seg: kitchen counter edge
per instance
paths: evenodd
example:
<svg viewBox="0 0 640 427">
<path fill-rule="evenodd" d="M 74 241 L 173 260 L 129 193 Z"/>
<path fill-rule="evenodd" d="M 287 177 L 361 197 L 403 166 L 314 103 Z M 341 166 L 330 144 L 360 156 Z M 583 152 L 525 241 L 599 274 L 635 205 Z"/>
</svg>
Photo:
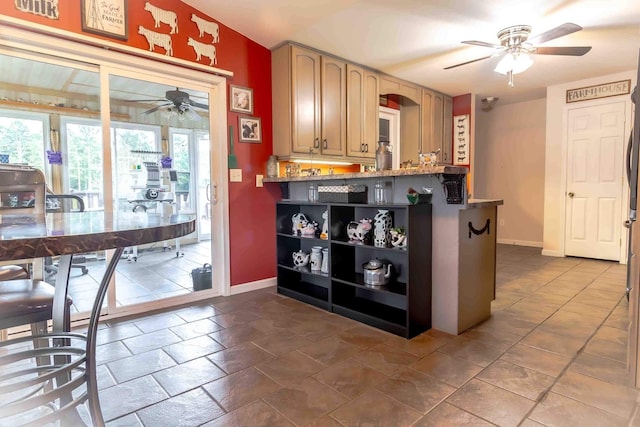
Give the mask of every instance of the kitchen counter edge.
<svg viewBox="0 0 640 427">
<path fill-rule="evenodd" d="M 465 167 L 446 165 L 438 165 L 436 166 L 429 166 L 424 169 L 402 169 L 378 171 L 350 173 L 326 175 L 298 176 L 299 177 L 264 177 L 263 182 L 271 182 L 276 183 L 285 182 L 308 181 L 338 180 L 357 179 L 364 179 L 368 178 L 385 177 L 415 176 L 420 175 L 451 174 L 466 174 L 469 170 Z"/>
</svg>

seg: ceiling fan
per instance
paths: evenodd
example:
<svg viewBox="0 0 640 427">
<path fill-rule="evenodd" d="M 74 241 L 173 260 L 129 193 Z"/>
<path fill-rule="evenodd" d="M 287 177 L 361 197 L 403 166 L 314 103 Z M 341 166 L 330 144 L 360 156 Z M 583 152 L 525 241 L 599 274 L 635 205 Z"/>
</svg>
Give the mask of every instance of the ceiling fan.
<svg viewBox="0 0 640 427">
<path fill-rule="evenodd" d="M 530 38 L 531 27 L 526 25 L 518 25 L 505 28 L 496 34 L 500 45 L 476 40 L 462 41 L 462 43 L 478 46 L 492 48 L 498 50 L 494 54 L 461 63 L 443 68 L 447 70 L 497 56 L 504 56 L 493 71 L 509 76 L 509 85 L 513 87 L 513 75 L 524 71 L 532 65 L 533 61 L 529 54 L 577 56 L 582 56 L 591 50 L 591 46 L 577 47 L 539 47 L 534 44 L 543 43 L 582 30 L 581 26 L 571 23 L 566 23 Z"/>
<path fill-rule="evenodd" d="M 166 91 L 164 100 L 163 98 L 155 99 L 144 99 L 128 100 L 128 102 L 154 102 L 163 101 L 164 103 L 143 112 L 146 115 L 157 111 L 165 107 L 169 107 L 169 112 L 174 112 L 178 114 L 189 114 L 193 116 L 198 115 L 190 109 L 193 107 L 203 109 L 208 111 L 209 108 L 207 104 L 204 104 L 191 100 L 189 94 L 177 88 L 173 90 Z"/>
</svg>

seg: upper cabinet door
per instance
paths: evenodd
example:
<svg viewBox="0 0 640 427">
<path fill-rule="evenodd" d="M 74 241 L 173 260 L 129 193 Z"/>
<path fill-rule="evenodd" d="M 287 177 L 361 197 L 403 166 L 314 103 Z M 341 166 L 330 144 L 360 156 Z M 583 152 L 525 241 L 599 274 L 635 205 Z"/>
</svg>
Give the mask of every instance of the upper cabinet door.
<svg viewBox="0 0 640 427">
<path fill-rule="evenodd" d="M 347 64 L 347 80 L 348 84 L 347 91 L 347 157 L 374 158 L 378 133 L 378 106 L 379 102 L 378 87 L 378 75 L 358 66 Z"/>
<path fill-rule="evenodd" d="M 444 96 L 443 121 L 443 134 L 442 149 L 441 162 L 447 164 L 452 164 L 453 136 L 453 114 L 452 97 L 448 96 Z"/>
<path fill-rule="evenodd" d="M 319 153 L 320 145 L 320 104 L 321 94 L 320 89 L 321 75 L 321 59 L 320 54 L 300 48 L 292 45 L 291 78 L 291 89 L 292 103 L 291 107 L 292 121 L 292 152 L 309 154 L 311 149 L 315 153 Z"/>
<path fill-rule="evenodd" d="M 327 155 L 335 155 L 344 156 L 346 143 L 346 62 L 329 57 L 322 57 L 321 106 L 321 118 L 320 153 Z"/>
</svg>

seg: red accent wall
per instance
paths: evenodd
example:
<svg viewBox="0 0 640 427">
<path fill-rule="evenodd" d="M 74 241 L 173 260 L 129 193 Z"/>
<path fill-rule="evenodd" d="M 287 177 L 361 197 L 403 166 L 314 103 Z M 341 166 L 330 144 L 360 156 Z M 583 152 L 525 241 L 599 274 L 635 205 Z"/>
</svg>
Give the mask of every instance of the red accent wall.
<svg viewBox="0 0 640 427">
<path fill-rule="evenodd" d="M 279 189 L 275 186 L 256 187 L 256 174 L 266 174 L 266 161 L 272 150 L 271 67 L 271 51 L 265 48 L 219 22 L 215 19 L 198 11 L 184 3 L 173 0 L 153 0 L 151 4 L 165 10 L 176 12 L 178 19 L 178 33 L 172 35 L 173 57 L 196 62 L 196 53 L 187 43 L 189 37 L 202 42 L 211 43 L 213 38 L 207 33 L 200 39 L 196 24 L 190 20 L 193 13 L 208 21 L 218 22 L 219 26 L 219 43 L 215 43 L 217 62 L 214 67 L 234 72 L 234 76 L 227 79 L 227 97 L 229 84 L 253 88 L 254 108 L 253 116 L 261 118 L 262 132 L 262 142 L 258 144 L 252 143 L 238 143 L 238 113 L 227 111 L 227 126 L 233 126 L 234 152 L 243 174 L 243 183 L 229 183 L 229 219 L 231 284 L 236 285 L 276 276 L 275 235 L 275 201 L 279 199 Z M 167 35 L 170 31 L 169 25 L 161 23 L 159 28 L 154 28 L 154 21 L 150 12 L 144 10 L 145 0 L 128 0 L 128 42 L 83 32 L 81 22 L 81 10 L 79 1 L 62 0 L 58 2 L 59 19 L 55 20 L 18 10 L 14 1 L 0 1 L 0 14 L 85 35 L 98 40 L 102 39 L 145 50 L 150 49 L 146 39 L 138 33 L 139 26 Z M 209 58 L 203 56 L 198 63 L 208 65 Z M 155 52 L 164 53 L 164 49 L 156 46 Z M 229 143 L 229 141 L 214 141 L 213 143 Z"/>
<path fill-rule="evenodd" d="M 453 115 L 455 116 L 457 115 L 472 114 L 471 107 L 471 98 L 472 100 L 471 94 L 466 94 L 453 97 Z"/>
</svg>

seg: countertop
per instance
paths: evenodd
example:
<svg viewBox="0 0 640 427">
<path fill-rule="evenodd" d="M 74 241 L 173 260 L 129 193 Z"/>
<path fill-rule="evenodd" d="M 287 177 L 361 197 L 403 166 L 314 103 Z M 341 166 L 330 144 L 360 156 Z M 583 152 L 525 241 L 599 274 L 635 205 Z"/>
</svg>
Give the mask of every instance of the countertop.
<svg viewBox="0 0 640 427">
<path fill-rule="evenodd" d="M 412 176 L 423 175 L 446 174 L 465 174 L 469 171 L 466 167 L 447 165 L 429 165 L 422 169 L 416 168 L 365 172 L 325 175 L 302 176 L 294 177 L 281 177 L 273 178 L 265 177 L 262 182 L 277 182 L 313 181 L 334 180 L 363 179 L 381 177 L 389 177 Z"/>
<path fill-rule="evenodd" d="M 504 201 L 501 199 L 469 199 L 467 203 L 466 209 L 477 209 L 495 206 L 503 205 Z"/>
</svg>

